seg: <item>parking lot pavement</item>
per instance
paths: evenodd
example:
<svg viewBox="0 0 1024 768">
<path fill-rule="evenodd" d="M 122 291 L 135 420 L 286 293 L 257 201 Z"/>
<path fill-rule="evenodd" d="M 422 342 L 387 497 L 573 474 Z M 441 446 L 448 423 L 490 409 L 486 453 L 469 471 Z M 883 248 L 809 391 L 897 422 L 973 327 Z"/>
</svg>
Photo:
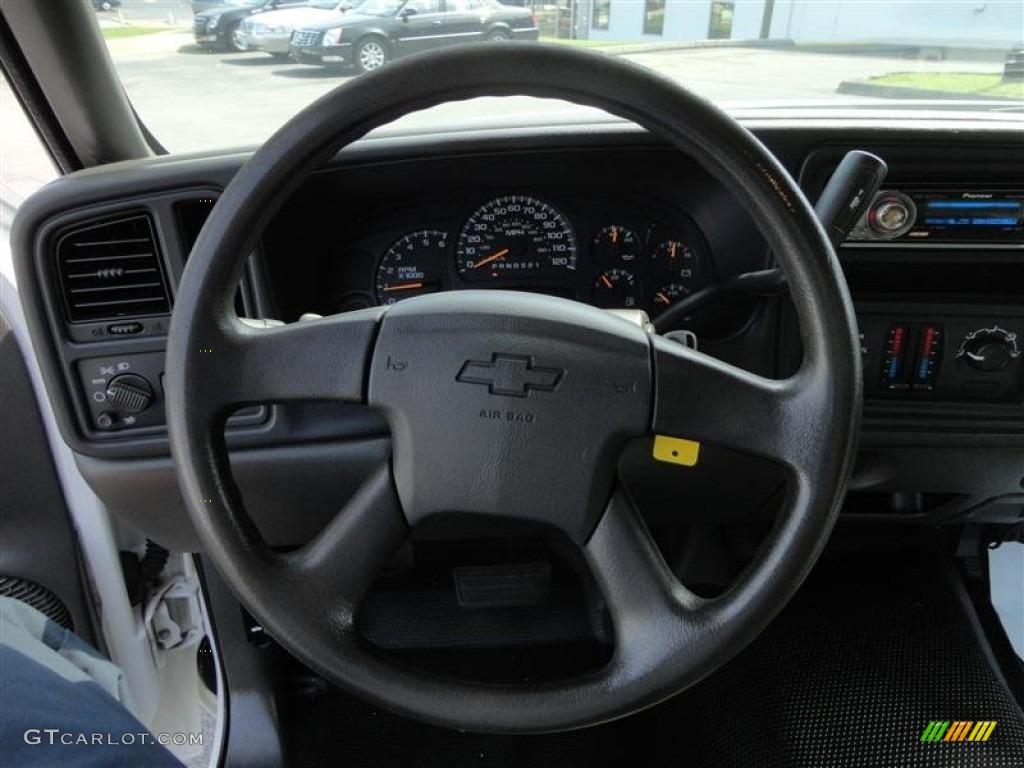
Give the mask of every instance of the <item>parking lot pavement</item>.
<svg viewBox="0 0 1024 768">
<path fill-rule="evenodd" d="M 187 31 L 179 30 L 107 42 L 128 93 L 147 126 L 173 150 L 184 151 L 258 144 L 295 112 L 353 75 L 351 71 L 284 63 L 261 53 L 232 54 L 200 51 Z M 659 71 L 718 102 L 815 101 L 836 97 L 836 89 L 841 81 L 896 71 L 923 69 L 990 69 L 995 65 L 957 62 L 927 62 L 744 48 L 721 48 L 659 51 L 626 55 L 630 59 Z M 434 127 L 483 117 L 500 123 L 503 115 L 525 112 L 551 114 L 567 110 L 563 104 L 516 98 L 447 105 L 412 118 L 421 125 Z M 847 101 L 873 101 L 867 98 L 842 97 Z"/>
</svg>

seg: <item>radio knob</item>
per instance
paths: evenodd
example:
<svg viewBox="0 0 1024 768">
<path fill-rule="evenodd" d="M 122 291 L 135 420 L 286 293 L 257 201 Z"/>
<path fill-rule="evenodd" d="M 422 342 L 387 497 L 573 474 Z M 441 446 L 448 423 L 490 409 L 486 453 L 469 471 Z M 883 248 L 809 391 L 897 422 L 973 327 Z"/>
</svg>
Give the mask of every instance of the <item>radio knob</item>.
<svg viewBox="0 0 1024 768">
<path fill-rule="evenodd" d="M 109 381 L 106 391 L 106 399 L 118 412 L 133 414 L 142 412 L 152 405 L 154 398 L 154 392 L 148 380 L 136 374 L 123 374 L 115 377 Z"/>
<path fill-rule="evenodd" d="M 980 372 L 993 372 L 1001 370 L 1021 355 L 1015 334 L 997 326 L 989 329 L 983 329 L 967 334 L 958 354 L 970 367 Z"/>
<path fill-rule="evenodd" d="M 880 233 L 889 234 L 896 232 L 905 227 L 910 218 L 911 214 L 907 206 L 899 200 L 883 200 L 876 204 L 872 211 L 870 222 L 873 228 Z"/>
</svg>

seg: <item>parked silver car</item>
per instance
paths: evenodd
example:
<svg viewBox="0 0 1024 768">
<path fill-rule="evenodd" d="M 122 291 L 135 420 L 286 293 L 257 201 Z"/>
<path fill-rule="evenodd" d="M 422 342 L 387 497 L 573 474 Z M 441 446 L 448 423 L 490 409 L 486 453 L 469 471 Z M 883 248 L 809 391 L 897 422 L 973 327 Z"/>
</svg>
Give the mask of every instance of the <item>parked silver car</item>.
<svg viewBox="0 0 1024 768">
<path fill-rule="evenodd" d="M 253 51 L 264 51 L 276 57 L 287 57 L 292 34 L 295 28 L 312 23 L 333 19 L 353 7 L 353 3 L 348 0 L 312 0 L 304 5 L 258 13 L 243 20 L 236 39 L 244 50 Z"/>
</svg>

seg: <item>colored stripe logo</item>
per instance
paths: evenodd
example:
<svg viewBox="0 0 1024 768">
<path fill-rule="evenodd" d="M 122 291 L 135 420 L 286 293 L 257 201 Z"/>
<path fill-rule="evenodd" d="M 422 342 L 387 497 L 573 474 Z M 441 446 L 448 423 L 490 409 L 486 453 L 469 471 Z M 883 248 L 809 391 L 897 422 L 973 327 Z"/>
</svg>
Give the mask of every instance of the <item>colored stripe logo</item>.
<svg viewBox="0 0 1024 768">
<path fill-rule="evenodd" d="M 920 738 L 920 742 L 937 742 L 941 741 L 954 742 L 981 742 L 988 741 L 997 723 L 996 721 L 931 721 L 925 729 Z"/>
</svg>

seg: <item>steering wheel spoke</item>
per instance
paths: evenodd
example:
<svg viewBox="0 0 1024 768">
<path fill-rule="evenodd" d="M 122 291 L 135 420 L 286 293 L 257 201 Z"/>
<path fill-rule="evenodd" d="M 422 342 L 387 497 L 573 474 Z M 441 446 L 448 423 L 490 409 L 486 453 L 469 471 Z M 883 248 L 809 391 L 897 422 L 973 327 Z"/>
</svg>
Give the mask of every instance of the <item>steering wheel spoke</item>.
<svg viewBox="0 0 1024 768">
<path fill-rule="evenodd" d="M 654 339 L 655 378 L 656 395 L 651 429 L 655 434 L 670 435 L 723 446 L 771 459 L 800 474 L 806 473 L 814 463 L 815 433 L 819 431 L 821 411 L 813 378 L 802 373 L 783 380 L 767 379 L 660 337 Z"/>
<path fill-rule="evenodd" d="M 197 368 L 195 384 L 211 395 L 206 403 L 218 409 L 273 402 L 302 401 L 343 401 L 364 402 L 365 385 L 376 328 L 385 309 L 374 308 L 285 325 L 254 327 L 238 322 L 234 323 L 206 348 L 200 349 L 199 359 L 204 365 Z"/>
<path fill-rule="evenodd" d="M 696 631 L 701 610 L 709 602 L 688 591 L 674 576 L 664 561 L 631 498 L 622 486 L 616 486 L 601 519 L 584 548 L 584 554 L 601 589 L 613 621 L 618 655 L 628 658 L 640 654 L 650 656 L 655 650 L 652 645 L 670 646 L 678 649 L 685 636 Z"/>
<path fill-rule="evenodd" d="M 298 580 L 304 593 L 300 599 L 349 619 L 371 582 L 405 540 L 409 530 L 396 492 L 389 464 L 384 464 L 371 475 L 345 507 L 313 540 L 301 548 L 282 556 L 283 564 Z"/>
</svg>

